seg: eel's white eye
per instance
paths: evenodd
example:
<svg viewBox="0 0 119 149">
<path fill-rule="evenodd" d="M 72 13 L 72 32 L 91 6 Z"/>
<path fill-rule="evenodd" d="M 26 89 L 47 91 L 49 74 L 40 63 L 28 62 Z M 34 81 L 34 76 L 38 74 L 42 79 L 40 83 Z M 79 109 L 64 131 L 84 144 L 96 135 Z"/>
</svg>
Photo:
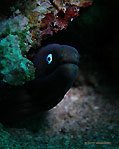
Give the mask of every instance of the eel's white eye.
<svg viewBox="0 0 119 149">
<path fill-rule="evenodd" d="M 46 60 L 48 63 L 49 65 L 52 61 L 52 54 L 48 54 L 48 57 L 47 55 Z"/>
</svg>

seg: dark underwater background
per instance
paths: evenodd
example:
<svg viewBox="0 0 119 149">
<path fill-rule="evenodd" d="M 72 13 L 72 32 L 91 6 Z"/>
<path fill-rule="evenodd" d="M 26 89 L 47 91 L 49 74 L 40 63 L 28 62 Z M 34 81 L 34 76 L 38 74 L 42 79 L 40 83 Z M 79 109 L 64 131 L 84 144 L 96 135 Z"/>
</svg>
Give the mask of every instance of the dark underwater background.
<svg viewBox="0 0 119 149">
<path fill-rule="evenodd" d="M 69 45 L 75 47 L 79 51 L 80 55 L 80 69 L 73 86 L 62 101 L 55 107 L 48 112 L 44 113 L 40 116 L 30 118 L 9 124 L 0 123 L 0 148 L 7 149 L 11 148 L 38 149 L 65 149 L 100 148 L 119 148 L 119 39 L 119 6 L 117 0 L 95 0 L 93 6 L 80 10 L 80 14 L 78 18 L 71 22 L 66 30 L 60 31 L 52 37 L 47 38 L 42 41 L 42 45 L 45 45 L 49 43 L 56 43 Z"/>
</svg>

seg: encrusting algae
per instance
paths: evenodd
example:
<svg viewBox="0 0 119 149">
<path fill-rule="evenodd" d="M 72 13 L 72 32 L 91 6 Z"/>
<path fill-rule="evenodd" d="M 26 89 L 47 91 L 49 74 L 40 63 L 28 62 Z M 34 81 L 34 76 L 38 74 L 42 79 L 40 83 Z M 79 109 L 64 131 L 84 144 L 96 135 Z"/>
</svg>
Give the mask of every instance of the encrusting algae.
<svg viewBox="0 0 119 149">
<path fill-rule="evenodd" d="M 41 1 L 35 0 L 23 0 L 22 2 L 18 0 L 14 7 L 10 8 L 15 11 L 13 11 L 13 15 L 8 18 L 9 19 L 3 19 L 0 23 L 0 79 L 2 84 L 6 83 L 17 86 L 18 85 L 22 85 L 27 81 L 33 80 L 35 77 L 35 69 L 32 62 L 27 58 L 27 54 L 29 50 L 37 49 L 37 48 L 41 46 L 41 42 L 44 36 L 48 35 L 52 35 L 51 36 L 59 30 L 66 29 L 67 26 L 69 22 L 73 20 L 75 17 L 79 16 L 79 13 L 80 7 L 86 7 L 90 5 L 92 5 L 92 1 L 82 0 L 39 0 Z"/>
</svg>

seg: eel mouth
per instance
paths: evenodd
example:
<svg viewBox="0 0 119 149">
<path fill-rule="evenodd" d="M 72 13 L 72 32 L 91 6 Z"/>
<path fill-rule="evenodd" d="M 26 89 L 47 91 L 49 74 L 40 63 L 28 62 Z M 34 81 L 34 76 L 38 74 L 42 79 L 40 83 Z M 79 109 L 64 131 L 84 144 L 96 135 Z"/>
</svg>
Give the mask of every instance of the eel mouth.
<svg viewBox="0 0 119 149">
<path fill-rule="evenodd" d="M 73 64 L 79 66 L 79 62 L 77 61 L 69 61 L 65 62 L 61 62 L 60 65 L 69 64 Z"/>
<path fill-rule="evenodd" d="M 78 66 L 79 68 L 79 61 L 77 60 L 78 61 L 74 60 L 76 61 L 64 61 L 60 62 L 57 66 L 59 66 L 57 67 L 65 65 L 69 65 L 73 64 L 73 66 Z"/>
<path fill-rule="evenodd" d="M 64 53 L 64 55 L 60 57 L 60 59 L 58 65 L 58 66 L 61 65 L 65 65 L 68 64 L 66 65 L 71 64 L 78 66 L 79 68 L 79 63 L 80 55 L 76 53 L 78 52 L 74 51 L 69 55 Z"/>
<path fill-rule="evenodd" d="M 72 73 L 79 69 L 79 61 L 80 55 L 76 54 L 75 53 L 75 57 L 69 56 L 66 58 L 66 57 L 61 59 L 60 61 L 59 59 L 59 63 L 57 65 L 55 70 L 60 69 L 62 71 L 66 72 L 70 74 L 72 71 Z"/>
<path fill-rule="evenodd" d="M 68 62 L 63 62 L 58 65 L 54 72 L 55 73 L 59 72 L 58 73 L 60 74 L 60 78 L 62 76 L 64 80 L 65 77 L 66 81 L 68 78 L 68 82 L 70 80 L 71 81 L 74 77 L 75 79 L 75 76 L 77 73 L 79 69 L 79 64 L 78 66 L 79 63 L 74 61 L 70 62 L 72 61 L 66 61 Z"/>
</svg>

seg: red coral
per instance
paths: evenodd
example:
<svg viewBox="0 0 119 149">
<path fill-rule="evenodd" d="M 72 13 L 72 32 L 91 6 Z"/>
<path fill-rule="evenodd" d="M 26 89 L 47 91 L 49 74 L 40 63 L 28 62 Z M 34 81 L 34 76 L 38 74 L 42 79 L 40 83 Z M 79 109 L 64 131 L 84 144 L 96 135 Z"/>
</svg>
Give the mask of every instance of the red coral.
<svg viewBox="0 0 119 149">
<path fill-rule="evenodd" d="M 41 19 L 41 22 L 39 28 L 40 26 L 39 31 L 40 29 L 40 35 L 38 39 L 39 39 L 38 42 L 40 44 L 42 39 L 45 37 L 47 36 L 45 35 L 51 35 L 52 37 L 53 33 L 53 32 L 57 32 L 59 30 L 65 29 L 67 27 L 70 20 L 80 15 L 79 14 L 80 7 L 86 7 L 93 4 L 92 3 L 91 1 L 86 1 L 84 2 L 83 2 L 79 5 L 81 6 L 76 6 L 74 5 L 67 7 L 65 13 L 63 10 L 59 10 L 57 14 L 56 12 L 55 15 L 53 12 L 46 14 L 44 18 Z"/>
<path fill-rule="evenodd" d="M 84 7 L 82 8 L 92 5 L 93 2 L 91 1 L 86 1 L 82 3 L 81 3 L 80 7 Z"/>
<path fill-rule="evenodd" d="M 66 28 L 68 24 L 68 21 L 65 19 L 65 13 L 63 17 L 63 14 L 62 14 L 62 16 L 58 15 L 58 17 L 57 17 L 57 23 L 56 24 L 57 25 L 58 29 L 63 29 L 63 28 Z M 62 12 L 63 13 L 63 12 Z"/>
<path fill-rule="evenodd" d="M 79 16 L 79 9 L 77 7 L 73 6 L 72 6 L 68 8 L 67 8 L 65 13 L 64 14 L 63 10 L 60 10 L 58 14 L 57 15 L 57 27 L 58 27 L 57 31 L 56 29 L 55 32 L 58 31 L 58 29 L 64 29 L 62 28 L 66 28 L 71 18 L 75 18 L 75 17 Z"/>
<path fill-rule="evenodd" d="M 44 28 L 46 28 L 50 25 L 55 21 L 55 18 L 53 13 L 49 13 L 44 16 L 46 17 L 42 19 L 41 22 L 40 26 Z"/>
<path fill-rule="evenodd" d="M 51 35 L 52 37 L 53 33 L 52 28 L 49 26 L 48 28 L 42 31 L 40 31 L 39 41 L 39 45 L 37 46 L 40 46 L 41 42 L 46 35 Z M 47 38 L 47 37 L 46 36 L 46 38 Z"/>
<path fill-rule="evenodd" d="M 74 6 L 70 7 L 66 9 L 65 18 L 63 18 L 67 21 L 68 21 L 72 18 L 79 16 L 79 8 L 78 8 Z"/>
</svg>

